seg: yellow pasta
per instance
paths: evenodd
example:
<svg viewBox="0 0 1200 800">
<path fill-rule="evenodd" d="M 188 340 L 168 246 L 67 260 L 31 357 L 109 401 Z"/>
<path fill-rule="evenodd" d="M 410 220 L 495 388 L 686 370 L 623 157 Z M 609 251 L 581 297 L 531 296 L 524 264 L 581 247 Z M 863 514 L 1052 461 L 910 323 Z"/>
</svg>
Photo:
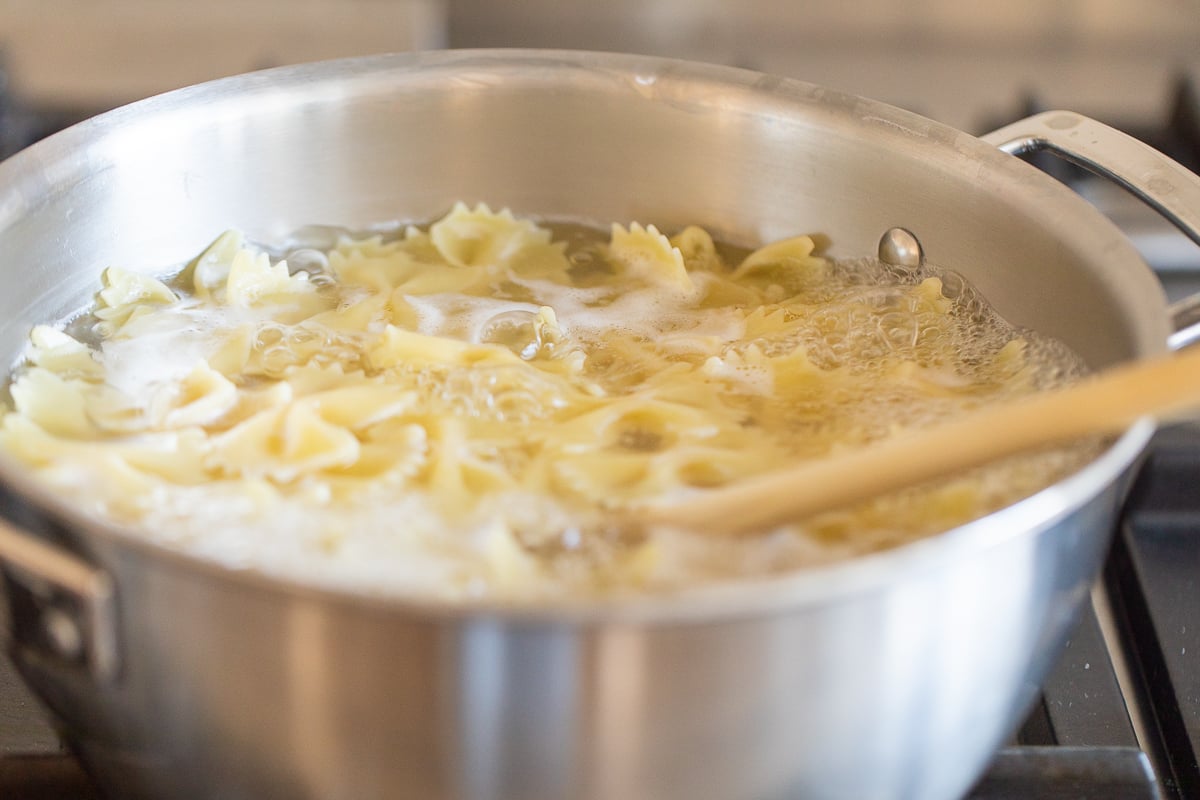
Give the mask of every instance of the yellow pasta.
<svg viewBox="0 0 1200 800">
<path fill-rule="evenodd" d="M 686 269 L 682 252 L 652 225 L 645 227 L 633 222 L 628 229 L 618 224 L 613 225 L 609 251 L 612 261 L 619 265 L 621 273 L 655 283 L 663 284 L 684 292 L 692 291 L 694 284 Z"/>
<path fill-rule="evenodd" d="M 29 362 L 47 369 L 64 377 L 96 377 L 102 374 L 102 368 L 89 348 L 81 342 L 61 331 L 46 325 L 39 325 L 34 327 L 30 335 Z"/>
<path fill-rule="evenodd" d="M 0 422 L 0 447 L 90 509 L 174 546 L 306 580 L 382 591 L 450 596 L 543 596 L 571 592 L 658 591 L 772 573 L 903 542 L 970 519 L 1050 481 L 1087 455 L 1053 457 L 897 495 L 735 542 L 705 540 L 686 531 L 614 529 L 610 511 L 670 495 L 678 499 L 801 459 L 814 458 L 1072 377 L 1080 366 L 1062 347 L 994 319 L 969 289 L 949 298 L 937 273 L 893 274 L 878 261 L 838 262 L 815 255 L 813 238 L 801 235 L 748 251 L 716 244 L 705 230 L 691 225 L 667 237 L 652 225 L 613 225 L 609 236 L 543 225 L 483 206 L 458 205 L 428 228 L 408 227 L 392 236 L 341 236 L 321 254 L 306 248 L 301 270 L 227 231 L 170 281 L 112 267 L 104 272 L 93 315 L 69 330 L 94 330 L 98 342 L 47 325 L 33 328 L 27 361 L 10 384 L 14 406 Z"/>
</svg>

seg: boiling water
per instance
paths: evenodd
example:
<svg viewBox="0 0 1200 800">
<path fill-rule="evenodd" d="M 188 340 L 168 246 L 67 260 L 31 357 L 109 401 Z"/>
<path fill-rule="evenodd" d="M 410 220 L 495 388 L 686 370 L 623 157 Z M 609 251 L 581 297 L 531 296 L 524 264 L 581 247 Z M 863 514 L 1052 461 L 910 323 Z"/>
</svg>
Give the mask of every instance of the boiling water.
<svg viewBox="0 0 1200 800">
<path fill-rule="evenodd" d="M 953 527 L 1037 491 L 1095 456 L 1097 443 L 1028 456 L 749 537 L 725 540 L 672 529 L 626 530 L 610 522 L 612 509 L 689 493 L 947 419 L 977 407 L 1067 383 L 1083 372 L 1081 360 L 1053 339 L 1011 328 L 957 273 L 899 269 L 872 259 L 829 261 L 793 252 L 772 261 L 733 247 L 680 238 L 687 269 L 682 278 L 664 238 L 641 231 L 624 250 L 604 232 L 576 225 L 534 226 L 490 211 L 459 209 L 431 228 L 361 241 L 326 230 L 271 253 L 274 264 L 286 259 L 293 281 L 242 265 L 246 297 L 234 303 L 233 276 L 200 291 L 196 266 L 171 283 L 177 299 L 151 302 L 154 287 L 128 290 L 123 305 L 74 320 L 66 330 L 90 347 L 90 362 L 80 362 L 69 345 L 39 345 L 13 388 L 19 409 L 5 418 L 2 444 L 94 513 L 164 543 L 222 563 L 355 590 L 419 595 L 533 597 L 570 593 L 665 591 L 792 570 L 899 544 Z M 81 407 L 78 419 L 49 409 L 66 396 Z M 214 254 L 202 269 L 230 269 Z"/>
</svg>

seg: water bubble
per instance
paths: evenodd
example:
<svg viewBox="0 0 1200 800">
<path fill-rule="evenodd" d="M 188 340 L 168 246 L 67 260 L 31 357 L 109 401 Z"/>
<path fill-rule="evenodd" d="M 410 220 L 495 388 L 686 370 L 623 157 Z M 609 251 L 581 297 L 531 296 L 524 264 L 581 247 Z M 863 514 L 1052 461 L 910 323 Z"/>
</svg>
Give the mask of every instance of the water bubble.
<svg viewBox="0 0 1200 800">
<path fill-rule="evenodd" d="M 484 323 L 480 332 L 481 342 L 498 344 L 507 348 L 525 360 L 530 360 L 537 355 L 543 344 L 542 337 L 537 325 L 538 317 L 536 313 L 524 310 L 509 310 L 493 316 Z"/>
<path fill-rule="evenodd" d="M 253 346 L 258 350 L 265 350 L 277 346 L 284 338 L 284 330 L 281 326 L 269 324 L 261 327 L 256 334 Z"/>
<path fill-rule="evenodd" d="M 942 284 L 941 291 L 943 297 L 949 299 L 956 299 L 963 295 L 966 290 L 966 283 L 962 276 L 955 272 L 951 271 L 942 272 L 940 276 Z"/>
<path fill-rule="evenodd" d="M 294 353 L 285 346 L 272 346 L 263 351 L 259 360 L 263 373 L 269 377 L 281 377 L 288 367 L 292 366 L 296 361 Z"/>
<path fill-rule="evenodd" d="M 885 342 L 894 350 L 907 352 L 913 348 L 917 342 L 919 331 L 917 320 L 913 315 L 901 312 L 890 312 L 878 318 L 877 327 Z"/>
</svg>

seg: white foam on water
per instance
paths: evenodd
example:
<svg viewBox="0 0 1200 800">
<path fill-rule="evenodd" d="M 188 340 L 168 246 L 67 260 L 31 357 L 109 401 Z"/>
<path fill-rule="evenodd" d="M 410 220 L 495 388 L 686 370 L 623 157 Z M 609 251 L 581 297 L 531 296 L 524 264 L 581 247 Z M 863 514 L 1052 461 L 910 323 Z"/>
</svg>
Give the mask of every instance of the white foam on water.
<svg viewBox="0 0 1200 800">
<path fill-rule="evenodd" d="M 750 426 L 774 419 L 776 443 L 801 455 L 822 454 L 840 437 L 853 445 L 878 438 L 897 427 L 925 427 L 984 402 L 1002 402 L 1018 391 L 1061 385 L 1082 373 L 1081 362 L 1058 342 L 1010 327 L 958 276 L 947 277 L 941 299 L 950 303 L 949 314 L 930 310 L 915 299 L 914 287 L 937 271 L 898 274 L 874 259 L 839 263 L 788 312 L 804 322 L 748 341 L 745 308 L 696 306 L 714 278 L 694 272 L 695 291 L 646 284 L 581 286 L 509 276 L 525 300 L 441 294 L 405 297 L 416 316 L 415 332 L 476 343 L 502 343 L 529 360 L 540 307 L 552 307 L 563 339 L 555 342 L 555 357 L 590 352 L 615 337 L 651 343 L 658 354 L 704 367 L 706 379 L 728 383 L 731 408 Z M 667 529 L 625 535 L 607 530 L 595 508 L 581 510 L 580 502 L 519 489 L 482 494 L 468 507 L 446 512 L 441 499 L 413 490 L 380 491 L 351 506 L 328 503 L 328 487 L 286 487 L 287 500 L 231 480 L 173 487 L 150 498 L 129 499 L 123 477 L 63 463 L 49 476 L 82 504 L 126 522 L 148 537 L 236 569 L 254 569 L 318 584 L 368 592 L 458 598 L 485 595 L 540 597 L 571 591 L 660 591 L 723 580 L 741 580 L 847 557 L 934 531 L 918 520 L 920 499 L 882 498 L 859 517 L 841 512 L 759 537 L 720 540 Z M 259 310 L 199 307 L 189 300 L 170 313 L 140 320 L 138 336 L 105 339 L 99 348 L 108 383 L 133 398 L 148 398 L 158 386 L 177 382 L 214 352 L 217 333 L 248 324 L 272 326 Z M 552 376 L 525 377 L 526 385 L 508 385 L 512 369 L 503 365 L 477 370 L 453 370 L 424 388 L 424 397 L 441 397 L 460 416 L 518 425 L 553 412 L 564 395 Z M 1079 451 L 1053 451 L 966 476 L 981 511 L 1002 506 L 1051 482 L 1083 462 Z M 753 359 L 800 354 L 828 381 L 828 393 L 785 403 L 776 397 L 773 371 Z M 1012 387 L 1002 383 L 987 395 L 975 390 L 1000 375 L 997 354 L 1017 336 L 1023 339 L 1025 371 Z M 517 469 L 524 457 L 519 448 L 492 454 L 495 462 Z M 662 431 L 639 437 L 634 429 L 626 438 L 645 443 L 651 460 Z M 891 519 L 899 523 L 862 530 L 861 519 Z M 620 374 L 624 364 L 596 368 L 600 378 Z M 342 301 L 362 299 L 361 288 L 344 288 Z M 338 347 L 357 346 L 352 336 Z"/>
</svg>

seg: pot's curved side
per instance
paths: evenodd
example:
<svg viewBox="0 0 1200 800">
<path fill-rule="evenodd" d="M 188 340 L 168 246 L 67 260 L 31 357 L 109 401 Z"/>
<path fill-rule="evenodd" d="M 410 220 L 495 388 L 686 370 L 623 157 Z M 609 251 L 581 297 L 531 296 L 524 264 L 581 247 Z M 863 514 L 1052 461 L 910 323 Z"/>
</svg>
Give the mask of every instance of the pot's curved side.
<svg viewBox="0 0 1200 800">
<path fill-rule="evenodd" d="M 98 687 L 36 660 L 18 660 L 23 675 L 51 704 L 89 768 L 120 797 L 155 798 L 522 798 L 953 798 L 965 792 L 1033 700 L 1102 561 L 1121 491 L 1115 483 L 1066 519 L 953 562 L 904 575 L 870 593 L 759 616 L 673 625 L 528 625 L 494 616 L 459 622 L 286 596 L 262 586 L 215 583 L 185 568 L 118 548 L 103 554 L 122 591 L 122 641 L 129 658 L 119 681 Z"/>
</svg>

